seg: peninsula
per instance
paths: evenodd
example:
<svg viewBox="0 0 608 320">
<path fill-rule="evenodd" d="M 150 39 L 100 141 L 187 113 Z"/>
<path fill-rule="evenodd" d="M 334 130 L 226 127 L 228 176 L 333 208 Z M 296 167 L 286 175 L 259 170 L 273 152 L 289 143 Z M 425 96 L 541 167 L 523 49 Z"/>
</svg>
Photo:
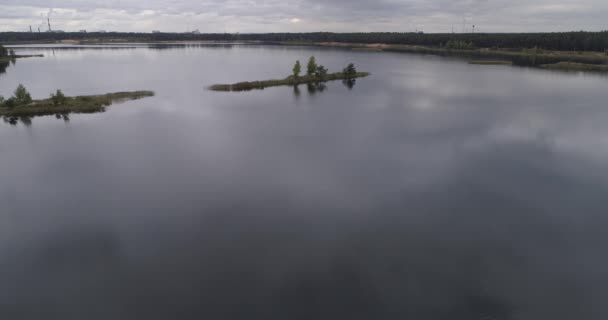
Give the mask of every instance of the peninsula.
<svg viewBox="0 0 608 320">
<path fill-rule="evenodd" d="M 13 61 L 15 59 L 22 58 L 39 57 L 43 57 L 43 55 L 42 54 L 30 55 L 17 55 L 13 49 L 8 49 L 0 44 L 0 63 L 5 63 Z"/>
<path fill-rule="evenodd" d="M 155 92 L 149 91 L 139 91 L 110 93 L 101 95 L 96 95 L 67 97 L 59 90 L 47 99 L 33 100 L 23 85 L 20 85 L 15 91 L 14 96 L 6 100 L 0 96 L 0 117 L 8 118 L 41 116 L 50 115 L 65 115 L 73 113 L 92 113 L 105 112 L 107 106 L 119 102 L 138 99 L 153 96 Z"/>
</svg>

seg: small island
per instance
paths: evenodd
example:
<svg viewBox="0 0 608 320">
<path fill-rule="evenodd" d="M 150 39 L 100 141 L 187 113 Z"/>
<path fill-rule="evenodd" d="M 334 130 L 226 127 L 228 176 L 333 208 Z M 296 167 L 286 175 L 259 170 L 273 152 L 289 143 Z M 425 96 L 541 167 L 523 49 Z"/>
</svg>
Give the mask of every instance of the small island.
<svg viewBox="0 0 608 320">
<path fill-rule="evenodd" d="M 246 91 L 257 89 L 264 89 L 268 87 L 285 86 L 297 86 L 301 84 L 311 84 L 320 83 L 337 80 L 352 80 L 358 78 L 367 77 L 371 73 L 363 72 L 358 72 L 352 63 L 347 66 L 342 72 L 330 73 L 323 65 L 318 65 L 314 56 L 309 59 L 307 67 L 307 71 L 306 75 L 300 76 L 302 67 L 298 60 L 294 66 L 291 75 L 284 79 L 280 79 L 248 82 L 243 82 L 232 84 L 215 84 L 208 89 L 215 91 L 233 92 Z"/>
<path fill-rule="evenodd" d="M 105 112 L 106 107 L 117 102 L 132 100 L 153 96 L 155 92 L 149 91 L 117 92 L 100 95 L 81 96 L 69 97 L 65 96 L 59 89 L 47 99 L 33 100 L 30 94 L 23 85 L 19 85 L 15 91 L 13 96 L 7 99 L 0 96 L 0 117 L 11 120 L 16 121 L 18 117 L 27 117 L 51 115 L 67 115 L 73 113 L 92 113 Z"/>
</svg>

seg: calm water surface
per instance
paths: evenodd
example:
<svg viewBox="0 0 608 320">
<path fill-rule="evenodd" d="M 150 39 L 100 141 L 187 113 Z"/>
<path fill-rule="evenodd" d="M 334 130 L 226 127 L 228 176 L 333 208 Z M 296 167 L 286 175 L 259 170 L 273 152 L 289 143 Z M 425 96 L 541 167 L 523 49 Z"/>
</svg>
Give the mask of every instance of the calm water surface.
<svg viewBox="0 0 608 320">
<path fill-rule="evenodd" d="M 44 53 L 44 58 L 20 59 L 0 76 L 0 94 L 8 97 L 20 82 L 40 99 L 61 88 L 68 96 L 140 89 L 156 91 L 156 97 L 112 106 L 103 114 L 71 116 L 69 122 L 46 116 L 13 126 L 0 121 L 0 319 L 440 319 L 493 320 L 520 319 L 606 319 L 608 291 L 608 109 L 606 105 L 608 78 L 593 75 L 567 74 L 512 67 L 468 65 L 462 61 L 428 56 L 323 49 L 243 46 L 136 46 L 113 48 L 18 48 L 17 53 Z M 349 61 L 374 74 L 349 88 L 340 82 L 327 83 L 327 89 L 281 87 L 243 93 L 221 93 L 205 90 L 211 84 L 284 77 L 298 58 L 304 62 L 311 54 L 331 70 L 341 70 Z"/>
</svg>

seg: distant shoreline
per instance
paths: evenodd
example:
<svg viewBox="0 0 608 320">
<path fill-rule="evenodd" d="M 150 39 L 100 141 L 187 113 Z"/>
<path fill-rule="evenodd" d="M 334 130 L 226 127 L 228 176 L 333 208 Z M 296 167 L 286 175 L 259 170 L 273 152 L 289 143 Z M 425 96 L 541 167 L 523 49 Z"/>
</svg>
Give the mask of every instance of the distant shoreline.
<svg viewBox="0 0 608 320">
<path fill-rule="evenodd" d="M 508 65 L 542 68 L 547 65 L 563 64 L 569 64 L 569 71 L 586 71 L 593 70 L 602 72 L 606 69 L 592 66 L 608 65 L 608 48 L 605 52 L 595 51 L 578 51 L 546 50 L 538 48 L 505 48 L 499 47 L 491 48 L 483 47 L 461 48 L 451 48 L 444 46 L 393 44 L 379 42 L 375 43 L 341 42 L 332 41 L 322 42 L 316 42 L 299 40 L 279 41 L 258 40 L 230 39 L 198 39 L 194 37 L 190 39 L 182 39 L 178 37 L 185 35 L 176 34 L 177 39 L 167 39 L 157 40 L 136 37 L 130 38 L 114 38 L 106 37 L 96 38 L 98 34 L 82 39 L 64 39 L 60 41 L 44 41 L 12 42 L 12 46 L 43 44 L 88 45 L 102 45 L 139 43 L 145 44 L 218 44 L 257 45 L 297 46 L 341 48 L 355 51 L 372 52 L 397 52 L 460 57 L 475 63 L 481 61 L 501 61 L 501 64 Z M 502 37 L 506 35 L 488 35 L 484 34 L 479 37 Z M 419 35 L 421 36 L 438 37 L 443 35 Z M 608 43 L 608 32 L 596 34 L 606 35 Z M 167 34 L 167 37 L 172 37 L 172 34 Z M 1 40 L 4 33 L 0 33 Z M 492 63 L 480 63 L 489 65 Z M 382 40 L 379 36 L 377 40 Z M 474 45 L 474 41 L 469 43 Z"/>
<path fill-rule="evenodd" d="M 608 31 L 590 32 L 579 31 L 567 32 L 496 33 L 434 33 L 412 32 L 348 32 L 344 33 L 326 32 L 292 33 L 213 33 L 184 32 L 182 33 L 170 32 L 125 32 L 101 31 L 91 32 L 0 32 L 0 43 L 6 44 L 21 43 L 52 43 L 62 41 L 78 42 L 83 41 L 120 42 L 198 41 L 238 41 L 287 42 L 320 43 L 354 43 L 369 44 L 380 43 L 392 45 L 408 45 L 434 47 L 441 47 L 450 41 L 472 42 L 478 48 L 509 48 L 528 49 L 537 48 L 545 50 L 564 51 L 605 52 L 608 48 Z"/>
</svg>

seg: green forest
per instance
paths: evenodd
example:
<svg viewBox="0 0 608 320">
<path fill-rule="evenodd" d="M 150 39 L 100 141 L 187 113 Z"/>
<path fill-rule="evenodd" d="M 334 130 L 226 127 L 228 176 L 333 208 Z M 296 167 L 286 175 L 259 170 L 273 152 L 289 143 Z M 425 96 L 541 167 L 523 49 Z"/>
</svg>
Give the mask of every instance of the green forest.
<svg viewBox="0 0 608 320">
<path fill-rule="evenodd" d="M 0 33 L 0 42 L 30 42 L 70 40 L 103 40 L 118 39 L 130 41 L 232 41 L 257 41 L 274 43 L 293 42 L 315 42 L 372 43 L 400 44 L 439 47 L 455 41 L 470 43 L 479 48 L 538 48 L 548 50 L 577 51 L 608 51 L 608 31 L 601 32 L 570 32 L 548 33 L 497 33 L 453 34 L 449 33 L 439 34 L 407 33 L 330 33 L 326 32 L 310 33 L 279 33 L 257 34 L 201 34 L 179 33 L 119 33 L 115 32 L 101 33 L 54 33 L 4 32 Z"/>
</svg>

